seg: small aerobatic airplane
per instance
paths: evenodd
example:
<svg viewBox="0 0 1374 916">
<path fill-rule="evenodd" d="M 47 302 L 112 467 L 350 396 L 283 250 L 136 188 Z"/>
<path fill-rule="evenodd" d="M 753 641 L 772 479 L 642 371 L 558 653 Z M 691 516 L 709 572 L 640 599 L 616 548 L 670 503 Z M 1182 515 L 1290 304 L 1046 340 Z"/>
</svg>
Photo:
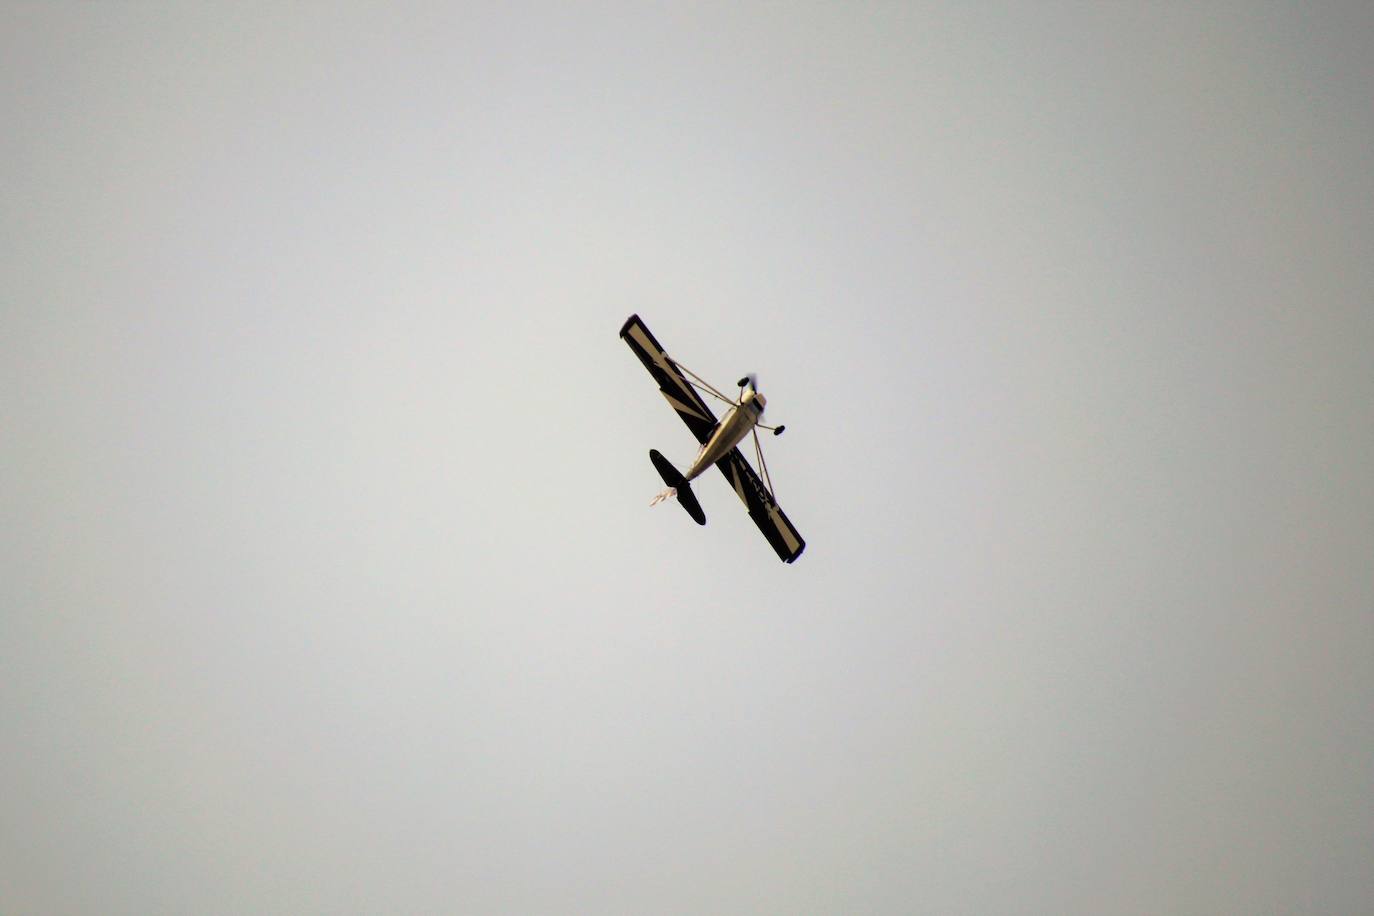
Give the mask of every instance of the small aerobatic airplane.
<svg viewBox="0 0 1374 916">
<path fill-rule="evenodd" d="M 776 436 L 784 431 L 784 426 L 770 427 L 759 422 L 767 400 L 756 390 L 752 375 L 739 380 L 740 395 L 731 400 L 667 355 L 638 315 L 629 316 L 619 333 L 647 368 L 667 400 L 701 444 L 698 455 L 684 476 L 659 451 L 650 450 L 650 459 L 669 488 L 655 498 L 652 505 L 674 496 L 698 524 L 705 525 L 705 515 L 690 488 L 690 482 L 714 464 L 720 469 L 746 507 L 750 516 L 783 561 L 791 564 L 805 549 L 805 542 L 778 506 L 763 458 L 756 427 L 772 430 Z M 756 454 L 763 476 L 762 481 L 736 446 L 749 434 L 753 435 Z M 731 407 L 719 423 L 697 389 L 708 392 Z"/>
</svg>

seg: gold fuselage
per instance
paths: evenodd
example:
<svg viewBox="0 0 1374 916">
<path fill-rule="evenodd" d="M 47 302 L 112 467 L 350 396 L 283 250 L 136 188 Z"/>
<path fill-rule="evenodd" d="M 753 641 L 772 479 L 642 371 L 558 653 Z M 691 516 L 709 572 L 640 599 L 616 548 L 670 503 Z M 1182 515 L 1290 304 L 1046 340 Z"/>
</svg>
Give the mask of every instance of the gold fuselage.
<svg viewBox="0 0 1374 916">
<path fill-rule="evenodd" d="M 759 420 L 765 405 L 765 398 L 752 390 L 745 390 L 739 407 L 732 407 L 718 425 L 685 475 L 687 480 L 691 481 L 728 454 L 753 428 Z"/>
</svg>

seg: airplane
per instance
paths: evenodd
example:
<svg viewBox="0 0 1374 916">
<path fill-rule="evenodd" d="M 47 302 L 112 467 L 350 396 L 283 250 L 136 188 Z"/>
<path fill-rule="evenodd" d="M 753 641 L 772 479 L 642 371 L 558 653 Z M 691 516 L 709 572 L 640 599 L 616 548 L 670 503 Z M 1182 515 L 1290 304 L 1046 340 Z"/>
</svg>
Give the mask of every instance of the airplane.
<svg viewBox="0 0 1374 916">
<path fill-rule="evenodd" d="M 668 487 L 653 500 L 651 506 L 674 497 L 700 526 L 707 521 L 689 483 L 714 465 L 719 468 L 781 560 L 791 564 L 804 550 L 805 542 L 778 505 L 763 457 L 756 429 L 764 428 L 780 436 L 785 426 L 770 427 L 760 422 L 767 399 L 757 391 L 753 375 L 739 379 L 740 394 L 732 400 L 669 356 L 636 313 L 629 316 L 619 333 L 658 384 L 662 394 L 700 443 L 698 454 L 684 476 L 657 449 L 649 451 L 650 460 Z M 737 447 L 751 433 L 763 477 L 762 481 Z M 731 406 L 719 423 L 697 389 L 708 393 Z"/>
</svg>

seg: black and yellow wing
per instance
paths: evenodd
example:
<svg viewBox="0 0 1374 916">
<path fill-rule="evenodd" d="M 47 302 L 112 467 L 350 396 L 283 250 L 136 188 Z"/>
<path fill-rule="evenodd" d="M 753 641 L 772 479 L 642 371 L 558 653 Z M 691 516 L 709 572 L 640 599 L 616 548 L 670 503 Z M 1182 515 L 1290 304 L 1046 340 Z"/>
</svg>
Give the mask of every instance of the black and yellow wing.
<svg viewBox="0 0 1374 916">
<path fill-rule="evenodd" d="M 625 340 L 658 384 L 662 394 L 701 444 L 706 443 L 716 425 L 716 418 L 697 390 L 693 387 L 676 363 L 669 357 L 636 313 L 629 317 L 620 330 L 620 337 Z"/>
<path fill-rule="evenodd" d="M 737 447 L 716 464 L 744 504 L 751 518 L 782 561 L 792 563 L 805 549 L 805 542 L 779 506 L 772 495 Z"/>
</svg>

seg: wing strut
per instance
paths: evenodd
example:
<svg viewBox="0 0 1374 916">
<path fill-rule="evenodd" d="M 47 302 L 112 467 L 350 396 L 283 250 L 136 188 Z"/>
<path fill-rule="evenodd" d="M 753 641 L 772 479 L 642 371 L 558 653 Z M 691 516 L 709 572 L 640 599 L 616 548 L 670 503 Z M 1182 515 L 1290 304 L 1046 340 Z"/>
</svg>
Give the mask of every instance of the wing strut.
<svg viewBox="0 0 1374 916">
<path fill-rule="evenodd" d="M 684 372 L 689 378 L 693 382 L 694 386 L 711 394 L 725 403 L 734 406 L 739 406 L 737 401 L 728 398 L 696 374 L 675 359 L 672 359 L 673 364 Z"/>
<path fill-rule="evenodd" d="M 771 481 L 763 455 L 758 435 L 756 430 L 751 429 L 758 462 L 763 474 L 764 480 L 769 492 L 775 503 L 777 502 L 776 494 Z"/>
</svg>

